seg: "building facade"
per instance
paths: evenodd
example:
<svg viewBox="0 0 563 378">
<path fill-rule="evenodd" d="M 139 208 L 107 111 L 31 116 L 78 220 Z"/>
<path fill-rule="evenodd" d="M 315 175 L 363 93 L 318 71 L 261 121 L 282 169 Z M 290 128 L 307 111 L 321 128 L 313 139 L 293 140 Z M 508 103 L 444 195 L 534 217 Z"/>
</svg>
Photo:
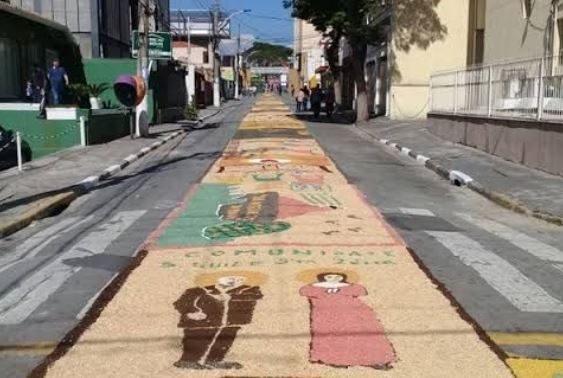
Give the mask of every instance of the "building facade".
<svg viewBox="0 0 563 378">
<path fill-rule="evenodd" d="M 432 73 L 432 97 L 429 118 L 431 122 L 430 130 L 446 139 L 471 146 L 512 161 L 563 176 L 563 80 L 563 6 L 561 0 L 471 0 L 468 16 L 476 15 L 476 22 L 470 24 L 470 35 L 475 43 L 467 45 L 468 60 L 466 66 L 452 64 L 448 71 Z"/>
<path fill-rule="evenodd" d="M 82 68 L 80 53 L 73 37 L 67 28 L 62 25 L 16 7 L 0 2 L 0 23 L 3 27 L 0 31 L 0 102 L 20 102 L 24 100 L 26 83 L 32 80 L 34 65 L 45 71 L 53 59 L 57 58 L 63 61 L 72 82 L 84 82 L 84 72 Z"/>
<path fill-rule="evenodd" d="M 289 83 L 296 88 L 304 85 L 315 86 L 320 80 L 320 75 L 316 73 L 317 69 L 326 64 L 324 53 L 323 38 L 321 33 L 316 30 L 313 25 L 303 20 L 294 19 L 294 68 L 298 73 L 299 79 L 299 83 Z"/>
<path fill-rule="evenodd" d="M 207 10 L 178 9 L 170 11 L 170 26 L 173 37 L 173 57 L 187 67 L 188 73 L 185 81 L 189 99 L 194 99 L 199 106 L 205 106 L 213 104 L 213 46 L 212 42 L 213 32 L 213 21 L 211 12 Z M 230 22 L 228 22 L 228 14 L 220 11 L 219 18 L 220 29 L 218 33 L 221 38 L 230 38 Z"/>
<path fill-rule="evenodd" d="M 36 14 L 65 26 L 72 32 L 79 45 L 82 56 L 86 58 L 116 58 L 131 57 L 131 32 L 139 27 L 139 4 L 143 2 L 139 0 L 77 0 L 73 1 L 61 0 L 10 0 L 10 4 Z M 169 30 L 169 0 L 149 0 L 153 12 L 150 21 L 150 30 Z"/>
<path fill-rule="evenodd" d="M 387 56 L 389 88 L 385 114 L 394 119 L 408 119 L 425 118 L 429 108 L 430 100 L 430 77 L 433 72 L 445 70 L 466 65 L 468 61 L 474 59 L 469 52 L 470 36 L 470 18 L 475 16 L 470 14 L 470 6 L 473 0 L 442 0 L 435 6 L 430 2 L 423 3 L 418 7 L 395 7 L 391 16 L 391 42 L 388 47 Z M 434 21 L 419 28 L 412 21 L 421 15 Z M 396 5 L 404 0 L 395 0 Z"/>
<path fill-rule="evenodd" d="M 525 0 L 518 1 L 500 0 L 482 0 L 486 5 L 486 24 L 484 32 L 484 63 L 492 63 L 500 61 L 521 59 L 558 54 L 560 50 L 559 45 L 560 33 L 559 29 L 563 29 L 561 6 L 557 6 L 557 2 L 550 0 L 535 1 Z"/>
</svg>

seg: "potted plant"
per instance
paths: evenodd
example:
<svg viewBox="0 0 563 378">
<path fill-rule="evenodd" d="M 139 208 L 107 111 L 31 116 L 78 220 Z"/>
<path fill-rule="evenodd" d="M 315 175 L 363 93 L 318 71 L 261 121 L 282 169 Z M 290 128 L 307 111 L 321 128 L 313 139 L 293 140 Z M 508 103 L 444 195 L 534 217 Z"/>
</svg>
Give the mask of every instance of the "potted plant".
<svg viewBox="0 0 563 378">
<path fill-rule="evenodd" d="M 69 94 L 70 95 L 72 99 L 72 103 L 78 105 L 82 104 L 84 101 L 88 96 L 88 86 L 84 84 L 80 83 L 76 83 L 74 84 L 70 84 L 68 88 Z"/>
<path fill-rule="evenodd" d="M 101 83 L 99 84 L 91 84 L 87 86 L 87 90 L 89 97 L 90 104 L 92 109 L 100 109 L 102 101 L 101 103 L 100 97 L 104 92 L 110 88 L 109 84 L 107 83 Z"/>
</svg>

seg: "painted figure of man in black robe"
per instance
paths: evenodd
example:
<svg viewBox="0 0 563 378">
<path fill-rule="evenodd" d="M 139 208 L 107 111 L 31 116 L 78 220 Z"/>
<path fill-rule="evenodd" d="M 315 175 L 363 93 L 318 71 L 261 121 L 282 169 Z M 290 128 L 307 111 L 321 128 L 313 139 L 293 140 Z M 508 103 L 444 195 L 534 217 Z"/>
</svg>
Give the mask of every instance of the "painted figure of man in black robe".
<svg viewBox="0 0 563 378">
<path fill-rule="evenodd" d="M 184 329 L 182 358 L 173 365 L 181 368 L 192 369 L 239 369 L 243 366 L 237 362 L 224 361 L 225 356 L 235 340 L 237 333 L 243 326 L 251 323 L 254 309 L 258 300 L 262 298 L 262 294 L 258 286 L 243 285 L 247 277 L 237 276 L 226 276 L 218 279 L 215 285 L 203 287 L 194 287 L 187 290 L 174 304 L 181 316 L 178 326 Z"/>
</svg>

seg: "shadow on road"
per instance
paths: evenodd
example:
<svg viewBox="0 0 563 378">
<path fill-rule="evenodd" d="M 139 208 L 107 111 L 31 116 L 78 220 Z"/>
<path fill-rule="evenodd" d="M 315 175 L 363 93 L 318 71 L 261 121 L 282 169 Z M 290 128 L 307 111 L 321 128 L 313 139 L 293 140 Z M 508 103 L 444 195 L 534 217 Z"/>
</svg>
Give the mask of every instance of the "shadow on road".
<svg viewBox="0 0 563 378">
<path fill-rule="evenodd" d="M 322 113 L 317 119 L 311 112 L 306 112 L 304 113 L 296 113 L 290 117 L 298 119 L 305 122 L 316 123 L 346 124 L 350 124 L 354 123 L 356 118 L 354 113 L 340 113 L 334 114 L 329 118 L 326 113 Z"/>
<path fill-rule="evenodd" d="M 94 191 L 110 186 L 116 185 L 124 181 L 135 177 L 162 170 L 162 168 L 175 163 L 186 160 L 198 160 L 215 159 L 219 157 L 222 151 L 213 151 L 211 152 L 205 152 L 195 153 L 187 156 L 179 157 L 160 163 L 150 166 L 134 174 L 126 175 L 108 179 L 103 181 L 91 190 Z M 18 206 L 27 205 L 45 198 L 72 190 L 76 190 L 81 192 L 80 187 L 76 185 L 71 185 L 58 189 L 35 194 L 30 196 L 20 198 L 12 201 L 8 201 L 0 204 L 0 213 L 2 212 Z"/>
</svg>

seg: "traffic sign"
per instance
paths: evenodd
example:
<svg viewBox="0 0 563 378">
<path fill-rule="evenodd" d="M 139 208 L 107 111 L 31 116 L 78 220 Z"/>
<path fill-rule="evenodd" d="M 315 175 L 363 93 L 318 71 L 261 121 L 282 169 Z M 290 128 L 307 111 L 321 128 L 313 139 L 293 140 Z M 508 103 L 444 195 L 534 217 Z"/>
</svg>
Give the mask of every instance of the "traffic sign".
<svg viewBox="0 0 563 378">
<path fill-rule="evenodd" d="M 163 59 L 167 60 L 172 59 L 172 42 L 171 34 L 167 32 L 149 32 L 149 58 L 154 59 Z M 138 58 L 139 44 L 139 35 L 138 31 L 133 31 L 132 38 L 132 55 L 134 58 Z"/>
</svg>

